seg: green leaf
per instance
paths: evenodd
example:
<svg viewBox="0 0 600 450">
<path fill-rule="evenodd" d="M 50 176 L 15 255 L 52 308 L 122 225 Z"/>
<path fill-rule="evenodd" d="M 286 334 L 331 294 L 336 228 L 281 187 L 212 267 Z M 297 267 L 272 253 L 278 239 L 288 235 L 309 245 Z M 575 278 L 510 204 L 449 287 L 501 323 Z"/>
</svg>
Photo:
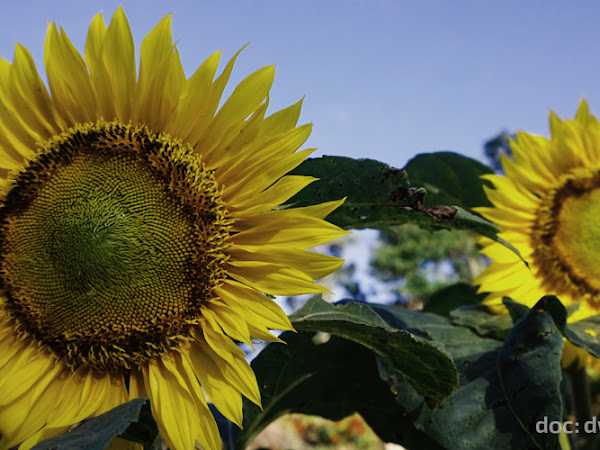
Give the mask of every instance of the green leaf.
<svg viewBox="0 0 600 450">
<path fill-rule="evenodd" d="M 528 313 L 529 309 L 527 306 L 520 303 L 518 303 L 511 299 L 505 296 L 502 301 L 505 307 L 506 307 L 513 322 L 514 323 L 518 322 L 520 319 Z"/>
<path fill-rule="evenodd" d="M 421 226 L 432 230 L 439 229 L 450 229 L 467 230 L 489 238 L 504 245 L 520 257 L 519 251 L 509 243 L 498 236 L 498 230 L 494 224 L 481 217 L 456 206 L 457 207 L 435 207 L 425 210 L 432 221 L 424 220 L 418 224 Z"/>
<path fill-rule="evenodd" d="M 454 205 L 466 208 L 481 206 L 491 206 L 482 186 L 481 175 L 494 173 L 492 169 L 478 161 L 453 152 L 437 152 L 426 154 L 419 154 L 409 161 L 405 168 L 413 185 L 424 187 L 427 191 L 425 198 L 424 207 L 432 207 L 438 205 Z"/>
<path fill-rule="evenodd" d="M 562 315 L 562 321 L 566 320 L 566 313 L 560 302 L 549 305 L 549 297 L 540 300 L 510 331 L 498 356 L 498 371 L 503 391 L 509 406 L 522 428 L 541 449 L 560 448 L 557 435 L 550 433 L 537 433 L 535 426 L 537 422 L 545 419 L 549 421 L 560 421 L 562 414 L 562 401 L 560 391 L 560 384 L 562 377 L 560 363 L 562 354 L 563 340 L 561 333 L 553 317 Z M 553 308 L 552 314 L 548 311 Z"/>
<path fill-rule="evenodd" d="M 414 335 L 407 331 L 389 326 L 384 320 L 365 303 L 351 302 L 333 305 L 317 297 L 313 297 L 301 308 L 289 317 L 296 330 L 307 330 L 331 333 L 354 341 L 368 348 L 384 358 L 393 368 L 403 374 L 412 387 L 432 405 L 437 404 L 453 392 L 458 382 L 456 369 L 449 355 L 436 344 Z"/>
<path fill-rule="evenodd" d="M 89 450 L 104 449 L 114 438 L 119 437 L 143 444 L 144 449 L 161 449 L 161 443 L 158 433 L 158 428 L 152 416 L 149 399 L 138 398 L 118 406 L 111 410 L 99 416 L 85 422 L 73 430 L 63 435 L 45 440 L 34 447 L 35 450 L 61 450 L 84 449 Z"/>
<path fill-rule="evenodd" d="M 430 296 L 423 309 L 424 311 L 442 315 L 447 315 L 457 308 L 468 305 L 480 303 L 485 297 L 485 294 L 477 294 L 474 286 L 468 283 L 460 282 L 449 286 L 444 287 Z"/>
<path fill-rule="evenodd" d="M 393 168 L 381 162 L 367 159 L 355 159 L 344 157 L 325 156 L 321 158 L 307 159 L 289 174 L 313 176 L 319 178 L 289 200 L 288 206 L 301 207 L 346 198 L 346 202 L 327 217 L 328 221 L 345 229 L 382 228 L 410 223 L 432 230 L 443 229 L 457 229 L 468 230 L 490 238 L 505 245 L 518 254 L 514 248 L 497 236 L 498 231 L 494 224 L 462 208 L 460 204 L 472 204 L 471 200 L 463 202 L 456 202 L 458 206 L 440 205 L 430 208 L 423 207 L 426 190 L 419 187 L 411 187 L 406 170 Z M 460 156 L 444 152 L 440 161 L 459 158 Z M 469 162 L 464 164 L 471 172 L 480 173 L 471 167 L 477 162 L 464 158 Z M 440 197 L 449 200 L 455 197 Z M 477 189 L 481 190 L 481 180 Z M 464 179 L 473 178 L 471 174 Z"/>
<path fill-rule="evenodd" d="M 480 335 L 503 339 L 511 328 L 513 323 L 509 314 L 493 314 L 486 305 L 478 304 L 465 306 L 455 310 L 450 313 L 450 317 L 455 325 L 466 326 L 472 329 Z"/>
<path fill-rule="evenodd" d="M 412 324 L 413 332 L 425 333 L 432 339 L 443 342 L 448 352 L 452 355 L 459 373 L 460 387 L 436 409 L 430 408 L 398 372 L 393 370 L 384 362 L 380 361 L 380 374 L 391 387 L 398 403 L 413 420 L 417 427 L 422 429 L 444 447 L 456 449 L 491 448 L 497 449 L 522 448 L 534 448 L 544 444 L 553 449 L 558 439 L 556 435 L 545 436 L 542 444 L 534 434 L 536 417 L 517 408 L 541 411 L 549 415 L 548 420 L 560 420 L 560 409 L 561 399 L 557 388 L 560 381 L 560 349 L 562 341 L 553 322 L 554 314 L 546 311 L 527 313 L 508 334 L 506 346 L 499 340 L 480 336 L 469 328 L 452 324 L 449 318 L 440 317 L 436 320 L 419 319 L 420 313 L 388 306 L 373 305 L 373 309 L 391 325 L 402 326 L 407 323 Z M 517 391 L 516 386 L 527 385 L 526 392 Z M 518 342 L 526 342 L 520 348 Z M 521 354 L 525 361 L 520 362 Z"/>
<path fill-rule="evenodd" d="M 509 410 L 503 396 L 496 370 L 497 351 L 503 343 L 498 340 L 480 336 L 468 328 L 453 325 L 448 317 L 437 316 L 437 320 L 425 320 L 418 311 L 410 311 L 395 307 L 374 305 L 378 313 L 394 326 L 401 326 L 406 323 L 412 324 L 415 332 L 425 333 L 434 340 L 444 342 L 445 347 L 452 356 L 459 372 L 460 387 L 437 409 L 431 409 L 398 372 L 393 370 L 384 362 L 380 361 L 380 375 L 391 387 L 397 401 L 414 423 L 444 447 L 455 449 L 482 448 L 510 448 L 511 441 L 518 442 L 512 435 L 512 430 L 520 430 L 518 423 Z"/>
<path fill-rule="evenodd" d="M 293 412 L 320 416 L 333 420 L 339 420 L 356 412 L 360 413 L 374 431 L 383 441 L 401 443 L 411 448 L 439 449 L 438 445 L 424 433 L 416 428 L 395 401 L 386 383 L 379 378 L 375 356 L 370 350 L 349 340 L 326 334 L 300 331 L 296 334 L 289 331 L 280 336 L 288 345 L 270 344 L 251 363 L 261 389 L 262 409 L 248 401 L 244 402 L 244 426 L 236 447 L 241 450 L 246 447 L 265 426 L 283 414 Z"/>
<path fill-rule="evenodd" d="M 413 206 L 421 201 L 425 190 L 411 188 L 407 175 L 404 170 L 392 168 L 381 162 L 368 159 L 355 159 L 344 157 L 325 156 L 321 158 L 307 159 L 289 174 L 306 175 L 320 178 L 290 199 L 289 204 L 298 207 L 347 198 L 344 204 L 329 215 L 327 220 L 343 228 L 377 228 L 394 222 L 400 208 Z"/>
<path fill-rule="evenodd" d="M 466 358 L 497 349 L 502 342 L 498 340 L 480 336 L 466 327 L 454 326 L 449 318 L 430 313 L 426 313 L 406 309 L 401 307 L 371 304 L 371 308 L 392 327 L 407 330 L 414 334 L 441 344 L 456 362 L 456 358 Z M 459 373 L 461 368 L 457 366 Z"/>
</svg>

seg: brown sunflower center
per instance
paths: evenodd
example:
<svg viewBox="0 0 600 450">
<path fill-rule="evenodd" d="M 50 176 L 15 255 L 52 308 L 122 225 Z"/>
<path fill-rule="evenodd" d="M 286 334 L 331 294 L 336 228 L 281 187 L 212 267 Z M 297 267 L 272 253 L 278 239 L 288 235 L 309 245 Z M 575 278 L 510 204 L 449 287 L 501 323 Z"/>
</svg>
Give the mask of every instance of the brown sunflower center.
<svg viewBox="0 0 600 450">
<path fill-rule="evenodd" d="M 578 168 L 567 174 L 563 175 L 555 188 L 551 189 L 543 199 L 532 234 L 532 243 L 534 247 L 534 257 L 545 287 L 557 293 L 568 293 L 578 299 L 600 304 L 600 219 L 600 171 L 587 168 Z"/>
<path fill-rule="evenodd" d="M 212 296 L 212 291 L 224 277 L 224 242 L 229 230 L 225 217 L 226 210 L 212 172 L 202 164 L 192 150 L 166 136 L 153 134 L 144 127 L 124 125 L 117 122 L 80 125 L 46 143 L 40 155 L 18 174 L 0 209 L 0 258 L 2 283 L 7 293 L 7 308 L 21 334 L 37 340 L 74 368 L 86 365 L 98 370 L 120 367 L 128 368 L 175 347 L 180 340 L 189 338 L 189 327 L 198 321 L 200 305 Z"/>
</svg>

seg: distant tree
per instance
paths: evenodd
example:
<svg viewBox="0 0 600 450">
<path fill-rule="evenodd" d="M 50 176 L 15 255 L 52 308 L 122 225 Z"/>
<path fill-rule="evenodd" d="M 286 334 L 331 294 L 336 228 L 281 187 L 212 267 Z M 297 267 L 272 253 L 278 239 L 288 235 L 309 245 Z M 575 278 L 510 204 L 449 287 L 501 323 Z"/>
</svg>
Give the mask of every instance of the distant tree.
<svg viewBox="0 0 600 450">
<path fill-rule="evenodd" d="M 470 284 L 486 265 L 476 249 L 476 237 L 471 233 L 461 230 L 432 232 L 410 224 L 396 227 L 381 233 L 379 246 L 374 250 L 371 264 L 377 277 L 384 281 L 396 281 L 398 286 L 397 290 L 398 300 L 410 307 L 418 308 L 427 302 L 430 296 L 441 288 L 460 281 Z"/>
<path fill-rule="evenodd" d="M 491 168 L 498 173 L 503 173 L 503 169 L 501 163 L 501 154 L 505 154 L 507 156 L 512 156 L 512 151 L 510 145 L 510 140 L 515 138 L 515 134 L 510 134 L 506 131 L 502 131 L 496 136 L 485 142 L 483 150 Z"/>
</svg>

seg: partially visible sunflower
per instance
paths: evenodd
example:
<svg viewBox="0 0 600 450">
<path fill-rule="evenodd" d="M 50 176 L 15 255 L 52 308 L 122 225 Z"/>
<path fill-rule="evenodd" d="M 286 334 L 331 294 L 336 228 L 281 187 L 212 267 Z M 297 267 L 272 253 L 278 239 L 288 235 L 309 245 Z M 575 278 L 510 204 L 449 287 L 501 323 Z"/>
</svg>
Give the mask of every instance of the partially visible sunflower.
<svg viewBox="0 0 600 450">
<path fill-rule="evenodd" d="M 165 17 L 141 44 L 139 77 L 136 73 L 133 40 L 125 14 L 119 7 L 107 29 L 100 14 L 91 23 L 83 59 L 61 28 L 49 26 L 45 47 L 45 65 L 50 94 L 42 82 L 28 50 L 17 44 L 13 64 L 0 60 L 0 284 L 0 448 L 29 448 L 42 440 L 66 432 L 72 425 L 135 398 L 148 396 L 163 439 L 172 449 L 221 448 L 217 427 L 207 405 L 205 394 L 228 419 L 242 426 L 242 395 L 260 405 L 260 396 L 255 376 L 234 340 L 249 343 L 255 338 L 278 342 L 268 329 L 293 330 L 284 312 L 265 294 L 292 295 L 327 291 L 313 281 L 336 270 L 343 260 L 305 250 L 347 233 L 322 220 L 344 200 L 300 208 L 278 208 L 315 178 L 285 174 L 302 162 L 312 150 L 296 151 L 310 135 L 311 125 L 297 126 L 300 102 L 265 118 L 274 71 L 272 66 L 258 70 L 243 81 L 218 111 L 218 106 L 237 54 L 215 80 L 219 52 L 208 58 L 190 78 L 186 78 L 172 40 L 170 16 Z"/>
<path fill-rule="evenodd" d="M 501 231 L 500 236 L 513 245 L 528 263 L 529 267 L 514 253 L 503 245 L 483 238 L 483 253 L 494 261 L 473 283 L 480 285 L 479 291 L 490 293 L 484 303 L 498 308 L 504 295 L 531 307 L 545 294 L 556 294 L 565 305 L 581 302 L 578 308 L 568 320 L 572 321 L 600 313 L 600 189 L 600 123 L 589 111 L 586 102 L 582 101 L 574 120 L 560 120 L 554 113 L 550 114 L 551 139 L 520 132 L 511 144 L 514 160 L 502 155 L 502 163 L 506 176 L 490 175 L 483 176 L 493 184 L 494 189 L 485 188 L 488 197 L 494 206 L 475 209 L 486 218 L 496 223 Z"/>
</svg>

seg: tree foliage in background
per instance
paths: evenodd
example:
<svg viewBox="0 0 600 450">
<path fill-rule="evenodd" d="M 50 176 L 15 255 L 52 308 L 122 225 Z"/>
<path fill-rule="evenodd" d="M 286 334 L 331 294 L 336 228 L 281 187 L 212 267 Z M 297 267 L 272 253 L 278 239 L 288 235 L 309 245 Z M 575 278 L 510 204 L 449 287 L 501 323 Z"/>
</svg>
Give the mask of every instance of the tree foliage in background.
<svg viewBox="0 0 600 450">
<path fill-rule="evenodd" d="M 461 230 L 444 230 L 437 232 L 432 232 L 410 224 L 390 228 L 382 232 L 372 258 L 373 273 L 383 281 L 397 285 L 398 301 L 405 303 L 413 309 L 423 306 L 436 291 L 451 284 L 459 282 L 471 283 L 485 266 L 485 259 L 478 253 L 475 236 L 471 233 Z"/>
<path fill-rule="evenodd" d="M 501 162 L 501 155 L 503 154 L 511 158 L 512 154 L 510 144 L 510 140 L 515 138 L 515 135 L 502 130 L 502 132 L 485 142 L 483 150 L 484 151 L 484 155 L 488 161 L 490 166 L 497 173 L 503 173 L 503 170 Z"/>
</svg>

